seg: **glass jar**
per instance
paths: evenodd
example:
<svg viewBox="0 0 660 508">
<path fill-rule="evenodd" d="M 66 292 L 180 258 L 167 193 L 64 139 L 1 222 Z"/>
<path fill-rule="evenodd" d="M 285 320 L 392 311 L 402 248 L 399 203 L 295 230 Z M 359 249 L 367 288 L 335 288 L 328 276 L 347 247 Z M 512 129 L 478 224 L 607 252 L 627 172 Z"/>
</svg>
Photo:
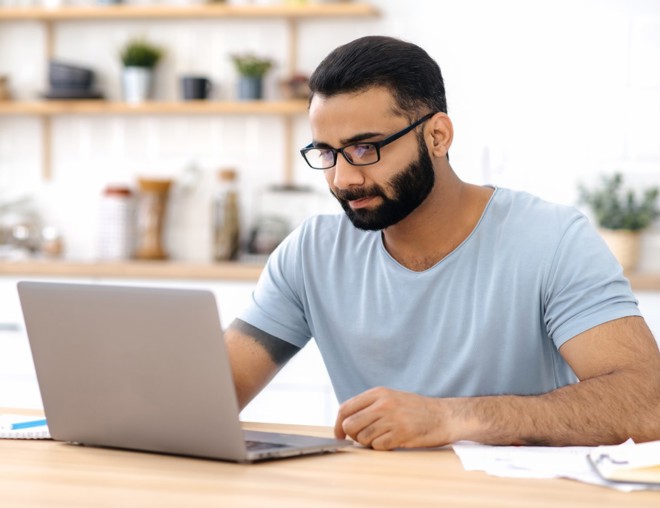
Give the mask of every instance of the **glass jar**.
<svg viewBox="0 0 660 508">
<path fill-rule="evenodd" d="M 218 187 L 213 199 L 213 256 L 215 260 L 220 261 L 234 260 L 238 258 L 240 243 L 240 231 L 239 206 L 236 171 L 232 169 L 223 169 L 218 172 Z"/>
<path fill-rule="evenodd" d="M 155 179 L 139 178 L 138 182 L 140 190 L 139 194 L 137 216 L 138 238 L 138 244 L 136 255 L 138 259 L 160 260 L 167 259 L 168 256 L 163 246 L 163 236 L 165 220 L 165 215 L 169 193 L 172 181 L 168 179 Z"/>
</svg>

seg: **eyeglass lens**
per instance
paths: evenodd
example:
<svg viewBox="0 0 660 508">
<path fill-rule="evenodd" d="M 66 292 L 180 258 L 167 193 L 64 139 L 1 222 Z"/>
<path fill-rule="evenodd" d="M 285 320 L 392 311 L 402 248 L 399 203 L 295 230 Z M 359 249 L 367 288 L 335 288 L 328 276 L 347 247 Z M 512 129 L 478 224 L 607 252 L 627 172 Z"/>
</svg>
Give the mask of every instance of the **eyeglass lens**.
<svg viewBox="0 0 660 508">
<path fill-rule="evenodd" d="M 330 168 L 334 166 L 336 162 L 336 153 L 341 152 L 348 161 L 350 163 L 354 165 L 366 165 L 378 162 L 379 158 L 378 149 L 374 144 L 368 143 L 360 143 L 349 145 L 337 151 L 329 148 L 314 148 L 305 152 L 305 156 L 308 162 L 312 167 L 321 168 Z"/>
</svg>

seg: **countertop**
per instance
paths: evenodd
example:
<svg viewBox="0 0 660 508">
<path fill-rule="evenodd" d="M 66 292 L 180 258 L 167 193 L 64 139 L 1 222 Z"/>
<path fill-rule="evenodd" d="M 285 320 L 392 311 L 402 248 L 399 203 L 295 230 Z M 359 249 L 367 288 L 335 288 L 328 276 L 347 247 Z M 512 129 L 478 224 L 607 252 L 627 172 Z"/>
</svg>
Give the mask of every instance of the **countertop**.
<svg viewBox="0 0 660 508">
<path fill-rule="evenodd" d="M 215 262 L 211 263 L 174 261 L 139 261 L 135 260 L 116 262 L 94 261 L 72 261 L 40 259 L 36 260 L 0 261 L 0 276 L 72 277 L 129 278 L 198 279 L 242 281 L 257 281 L 264 265 L 260 262 Z M 634 291 L 660 291 L 660 273 L 645 273 L 635 272 L 626 274 Z"/>
</svg>

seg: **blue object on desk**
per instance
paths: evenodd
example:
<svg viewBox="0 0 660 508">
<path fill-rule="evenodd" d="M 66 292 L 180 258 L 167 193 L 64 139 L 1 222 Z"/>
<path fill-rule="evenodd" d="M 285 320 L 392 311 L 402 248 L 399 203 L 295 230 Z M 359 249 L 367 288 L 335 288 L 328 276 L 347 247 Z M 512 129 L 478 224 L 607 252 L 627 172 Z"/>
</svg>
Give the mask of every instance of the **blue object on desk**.
<svg viewBox="0 0 660 508">
<path fill-rule="evenodd" d="M 16 430 L 30 428 L 39 426 L 43 426 L 47 425 L 47 419 L 40 419 L 31 421 L 15 423 L 11 424 L 11 429 Z"/>
</svg>

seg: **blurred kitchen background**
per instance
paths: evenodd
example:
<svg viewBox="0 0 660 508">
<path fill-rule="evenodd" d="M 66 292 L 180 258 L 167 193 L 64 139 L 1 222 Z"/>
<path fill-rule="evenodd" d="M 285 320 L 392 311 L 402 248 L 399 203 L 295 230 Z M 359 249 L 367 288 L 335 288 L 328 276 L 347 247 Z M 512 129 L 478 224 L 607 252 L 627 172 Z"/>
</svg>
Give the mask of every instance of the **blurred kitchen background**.
<svg viewBox="0 0 660 508">
<path fill-rule="evenodd" d="M 247 0 L 211 4 L 248 9 L 240 16 L 161 17 L 157 9 L 199 7 L 202 0 L 125 0 L 124 5 L 152 8 L 147 17 L 56 16 L 75 7 L 97 10 L 117 7 L 92 0 L 0 0 L 0 98 L 0 170 L 0 406 L 40 406 L 15 291 L 15 281 L 27 278 L 91 282 L 208 287 L 217 293 L 223 322 L 227 324 L 246 302 L 255 283 L 254 276 L 239 280 L 214 273 L 214 205 L 220 186 L 219 171 L 235 169 L 240 223 L 240 262 L 261 264 L 264 252 L 254 247 L 255 235 L 280 234 L 313 213 L 339 211 L 327 192 L 322 174 L 309 169 L 296 151 L 311 140 L 303 100 L 291 100 L 293 76 L 303 81 L 329 51 L 341 44 L 368 34 L 392 35 L 421 45 L 440 63 L 455 132 L 451 164 L 463 180 L 524 190 L 555 202 L 577 206 L 579 184 L 595 185 L 602 174 L 622 173 L 628 186 L 638 189 L 660 184 L 660 3 L 654 0 L 367 0 L 359 2 Z M 207 276 L 169 276 L 166 268 L 153 277 L 93 271 L 96 262 L 103 258 L 103 201 L 110 189 L 124 188 L 140 207 L 139 179 L 170 182 L 163 219 L 162 244 L 168 262 L 211 266 Z M 310 345 L 243 414 L 244 419 L 332 424 L 336 403 L 315 347 Z M 161 47 L 164 54 L 155 68 L 152 107 L 124 105 L 120 52 L 127 42 L 137 37 Z M 93 91 L 104 97 L 89 111 L 50 99 L 49 60 L 67 63 L 94 71 Z M 637 272 L 651 275 L 634 288 L 657 338 L 660 331 L 660 225 L 657 221 L 644 233 Z M 250 53 L 270 60 L 261 102 L 243 101 L 238 93 L 239 74 L 231 56 Z M 182 76 L 204 76 L 212 83 L 208 97 L 182 108 Z M 22 272 L 15 264 L 35 260 L 55 266 L 51 272 Z M 62 263 L 85 263 L 85 270 L 67 272 Z M 275 9 L 255 17 L 250 9 Z M 305 15 L 305 9 L 327 9 L 316 15 Z M 56 14 L 40 18 L 43 9 Z"/>
</svg>

